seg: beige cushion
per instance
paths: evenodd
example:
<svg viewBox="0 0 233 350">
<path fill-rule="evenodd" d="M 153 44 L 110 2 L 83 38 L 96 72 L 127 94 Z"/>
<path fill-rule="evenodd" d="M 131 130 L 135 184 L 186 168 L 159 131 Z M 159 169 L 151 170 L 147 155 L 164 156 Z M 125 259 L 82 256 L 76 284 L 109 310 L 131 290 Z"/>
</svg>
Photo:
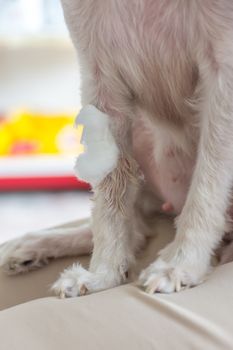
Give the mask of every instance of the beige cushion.
<svg viewBox="0 0 233 350">
<path fill-rule="evenodd" d="M 153 296 L 148 295 L 134 285 L 127 285 L 84 297 L 62 300 L 49 296 L 48 287 L 53 282 L 64 267 L 70 264 L 73 259 L 62 259 L 53 263 L 48 267 L 24 276 L 12 277 L 7 277 L 0 273 L 0 305 L 2 310 L 0 314 L 0 349 L 5 350 L 57 350 L 64 349 L 107 350 L 132 349 L 137 350 L 162 349 L 166 350 L 177 349 L 181 350 L 194 349 L 233 349 L 233 321 L 232 317 L 233 303 L 233 263 L 228 264 L 216 269 L 205 283 L 192 289 L 169 295 L 157 294 Z M 169 223 L 159 227 L 160 235 L 150 243 L 140 263 L 142 267 L 155 258 L 155 251 L 171 238 L 171 227 Z M 87 264 L 87 258 L 80 258 L 81 263 Z M 24 302 L 25 304 L 9 307 Z"/>
</svg>

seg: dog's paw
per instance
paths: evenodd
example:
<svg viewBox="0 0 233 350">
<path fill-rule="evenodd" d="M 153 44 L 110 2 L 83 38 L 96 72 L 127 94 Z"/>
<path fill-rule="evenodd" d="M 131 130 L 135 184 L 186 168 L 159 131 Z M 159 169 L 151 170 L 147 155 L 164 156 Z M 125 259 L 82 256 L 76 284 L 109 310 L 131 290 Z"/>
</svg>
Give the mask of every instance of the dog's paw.
<svg viewBox="0 0 233 350">
<path fill-rule="evenodd" d="M 91 273 L 85 269 L 79 264 L 75 264 L 70 268 L 66 269 L 60 276 L 58 280 L 54 283 L 51 289 L 61 298 L 64 298 L 80 296 L 87 294 L 88 291 L 89 293 L 88 286 L 90 290 L 91 288 L 91 284 L 90 286 L 91 278 Z"/>
<path fill-rule="evenodd" d="M 189 272 L 184 269 L 179 267 L 173 266 L 160 259 L 157 260 L 157 261 L 150 265 L 147 269 L 143 270 L 139 277 L 139 281 L 140 285 L 144 287 L 147 293 L 152 294 L 157 293 L 155 292 L 162 293 L 167 293 L 178 292 L 183 289 L 196 285 L 198 283 L 195 277 L 192 276 Z"/>
<path fill-rule="evenodd" d="M 107 272 L 90 272 L 85 269 L 79 264 L 74 264 L 73 266 L 67 269 L 63 272 L 58 280 L 53 284 L 52 289 L 56 294 L 62 298 L 77 297 L 111 288 L 121 284 L 121 280 L 118 274 L 111 273 L 111 271 Z"/>
<path fill-rule="evenodd" d="M 34 270 L 48 264 L 49 260 L 48 256 L 45 254 L 45 250 L 41 249 L 38 249 L 37 238 L 32 235 L 28 235 L 15 239 L 14 239 L 1 245 L 0 248 L 0 265 L 5 273 L 13 275 L 14 274 L 24 273 L 29 271 Z"/>
<path fill-rule="evenodd" d="M 194 251 L 190 252 L 184 252 L 184 250 L 180 250 L 172 243 L 163 250 L 162 250 L 158 259 L 147 268 L 141 272 L 139 279 L 139 283 L 149 294 L 158 293 L 167 293 L 178 292 L 184 289 L 195 286 L 202 283 L 210 269 L 209 263 L 207 259 L 197 259 L 198 254 L 195 254 Z"/>
</svg>

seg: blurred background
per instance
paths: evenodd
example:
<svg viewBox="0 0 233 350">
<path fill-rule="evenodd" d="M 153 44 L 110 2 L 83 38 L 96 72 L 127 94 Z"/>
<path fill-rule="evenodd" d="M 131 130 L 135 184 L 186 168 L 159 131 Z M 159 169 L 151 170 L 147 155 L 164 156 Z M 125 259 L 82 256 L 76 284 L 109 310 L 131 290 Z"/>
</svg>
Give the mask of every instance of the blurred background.
<svg viewBox="0 0 233 350">
<path fill-rule="evenodd" d="M 73 173 L 73 165 L 79 149 L 80 136 L 73 126 L 74 119 L 80 108 L 80 82 L 78 61 L 65 26 L 60 1 L 56 0 L 0 0 L 0 226 L 0 243 L 6 240 L 30 231 L 34 231 L 71 220 L 88 216 L 90 212 L 90 196 L 88 185 L 76 179 Z"/>
</svg>

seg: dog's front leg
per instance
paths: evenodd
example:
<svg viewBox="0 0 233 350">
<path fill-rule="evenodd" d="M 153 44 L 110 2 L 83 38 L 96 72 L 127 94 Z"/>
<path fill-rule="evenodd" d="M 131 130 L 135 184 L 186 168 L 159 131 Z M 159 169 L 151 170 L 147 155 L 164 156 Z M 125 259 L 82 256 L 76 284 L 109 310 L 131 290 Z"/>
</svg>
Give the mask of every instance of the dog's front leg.
<svg viewBox="0 0 233 350">
<path fill-rule="evenodd" d="M 229 203 L 229 196 L 232 185 L 233 171 L 233 73 L 232 62 L 226 62 L 230 52 L 225 52 L 222 63 L 218 63 L 218 68 L 207 61 L 199 67 L 200 71 L 202 99 L 200 105 L 200 135 L 197 161 L 191 185 L 184 208 L 176 223 L 177 229 L 175 240 L 161 251 L 158 259 L 141 273 L 140 280 L 150 293 L 159 292 L 169 293 L 174 291 L 178 291 L 184 287 L 192 286 L 202 282 L 210 268 L 211 254 L 218 244 L 224 232 L 226 211 Z"/>
<path fill-rule="evenodd" d="M 99 291 L 119 285 L 127 280 L 129 268 L 133 266 L 135 258 L 134 255 L 136 250 L 141 242 L 142 237 L 136 231 L 133 226 L 134 214 L 134 206 L 139 185 L 137 164 L 130 154 L 130 148 L 126 143 L 130 143 L 124 129 L 120 133 L 115 126 L 116 134 L 121 135 L 117 142 L 120 151 L 118 161 L 114 169 L 97 184 L 94 187 L 94 206 L 92 216 L 92 228 L 94 244 L 93 254 L 90 265 L 89 272 L 77 264 L 66 270 L 55 284 L 53 288 L 59 294 L 65 297 L 71 297 Z"/>
</svg>

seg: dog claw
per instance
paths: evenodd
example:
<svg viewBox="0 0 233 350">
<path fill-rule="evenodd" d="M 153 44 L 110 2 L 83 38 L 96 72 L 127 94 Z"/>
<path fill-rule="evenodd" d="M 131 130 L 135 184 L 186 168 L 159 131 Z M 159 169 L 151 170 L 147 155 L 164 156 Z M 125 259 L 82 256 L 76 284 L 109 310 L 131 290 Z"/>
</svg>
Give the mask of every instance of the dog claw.
<svg viewBox="0 0 233 350">
<path fill-rule="evenodd" d="M 155 293 L 156 291 L 159 292 L 158 286 L 159 282 L 159 279 L 157 278 L 148 285 L 147 286 L 145 291 L 147 291 L 145 292 L 151 295 Z"/>
<path fill-rule="evenodd" d="M 84 285 L 81 285 L 79 293 L 80 293 L 80 296 L 86 295 L 88 291 L 87 287 L 83 284 Z"/>
</svg>

